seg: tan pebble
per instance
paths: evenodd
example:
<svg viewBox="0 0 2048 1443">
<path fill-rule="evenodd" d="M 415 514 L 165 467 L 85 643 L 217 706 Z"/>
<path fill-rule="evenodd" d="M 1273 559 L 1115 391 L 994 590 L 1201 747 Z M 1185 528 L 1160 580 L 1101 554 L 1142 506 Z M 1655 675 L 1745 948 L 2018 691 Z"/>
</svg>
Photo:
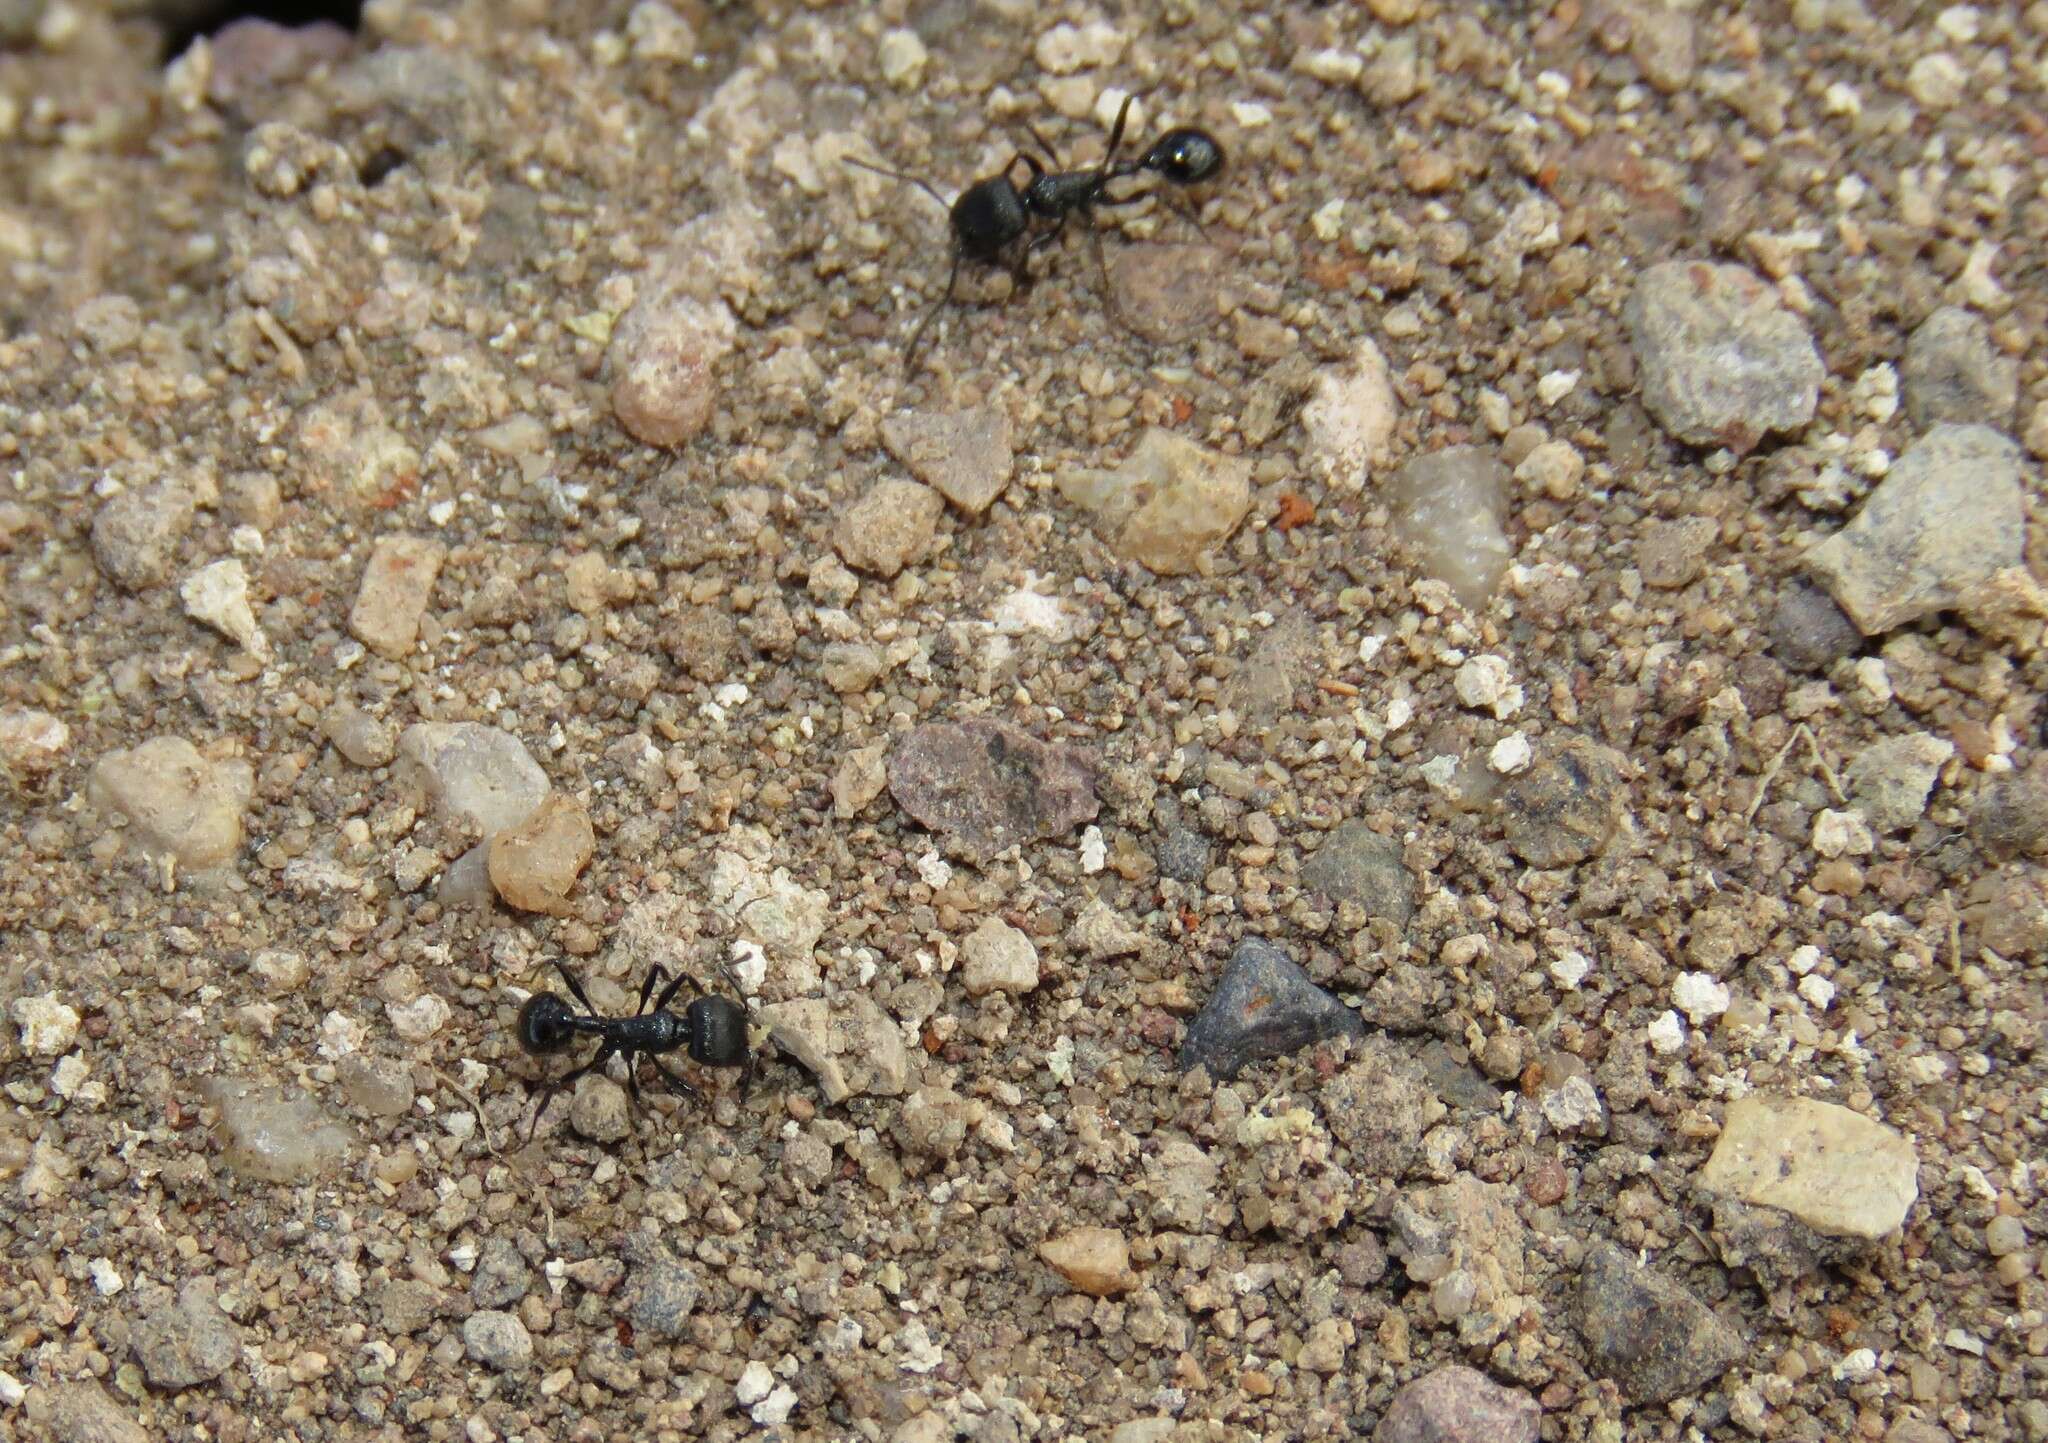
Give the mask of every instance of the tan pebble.
<svg viewBox="0 0 2048 1443">
<path fill-rule="evenodd" d="M 1137 1278 L 1130 1268 L 1128 1243 L 1119 1231 L 1101 1227 L 1080 1227 L 1043 1243 L 1038 1248 L 1039 1257 L 1063 1275 L 1076 1290 L 1098 1297 L 1116 1296 L 1136 1286 Z"/>
<path fill-rule="evenodd" d="M 561 915 L 567 911 L 565 897 L 594 851 L 594 832 L 588 815 L 575 799 L 554 792 L 528 820 L 494 835 L 489 846 L 489 874 L 493 886 L 504 901 L 517 909 Z"/>
</svg>

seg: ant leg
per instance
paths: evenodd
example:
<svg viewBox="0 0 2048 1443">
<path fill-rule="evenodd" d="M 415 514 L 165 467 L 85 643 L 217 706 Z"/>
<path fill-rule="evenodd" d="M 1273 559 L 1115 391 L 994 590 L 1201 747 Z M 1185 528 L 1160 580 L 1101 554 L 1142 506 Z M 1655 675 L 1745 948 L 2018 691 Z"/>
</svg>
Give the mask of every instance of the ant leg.
<svg viewBox="0 0 2048 1443">
<path fill-rule="evenodd" d="M 930 307 L 914 332 L 905 355 L 905 372 L 914 371 L 923 336 L 937 312 L 952 301 L 960 265 L 960 252 L 956 249 L 953 254 L 946 289 L 941 298 Z"/>
<path fill-rule="evenodd" d="M 636 1016 L 648 1011 L 648 1001 L 658 979 L 667 980 L 665 970 L 658 964 L 653 964 L 641 988 Z M 668 996 L 664 992 L 664 999 Z"/>
<path fill-rule="evenodd" d="M 628 1050 L 623 1053 L 626 1064 L 626 1083 L 631 1103 L 637 1108 L 642 1104 L 636 1064 L 638 1054 L 634 1051 Z"/>
<path fill-rule="evenodd" d="M 1057 169 L 1061 163 L 1053 146 L 1043 138 L 1041 134 L 1026 121 L 1024 129 L 1052 163 L 1053 168 Z"/>
<path fill-rule="evenodd" d="M 556 966 L 573 995 L 582 1005 L 587 1013 L 596 1016 L 596 1011 L 579 980 L 561 960 L 557 958 Z"/>
<path fill-rule="evenodd" d="M 602 1043 L 589 1063 L 575 1069 L 549 1084 L 542 1097 L 529 1130 L 529 1143 L 537 1132 L 538 1123 L 557 1093 L 570 1086 L 591 1071 L 603 1068 L 618 1050 L 612 1043 Z"/>
<path fill-rule="evenodd" d="M 698 1088 L 673 1070 L 659 1057 L 650 1053 L 647 1058 L 667 1080 L 673 1090 L 700 1103 L 705 1101 L 703 1092 Z"/>
<path fill-rule="evenodd" d="M 683 984 L 691 979 L 685 974 L 678 973 L 668 984 L 660 994 L 654 1005 L 654 1010 L 658 1012 L 666 1008 L 668 1004 Z M 704 990 L 699 982 L 699 991 Z"/>
<path fill-rule="evenodd" d="M 729 960 L 721 961 L 719 971 L 721 977 L 735 996 L 744 1006 L 747 995 L 739 977 Z"/>
</svg>

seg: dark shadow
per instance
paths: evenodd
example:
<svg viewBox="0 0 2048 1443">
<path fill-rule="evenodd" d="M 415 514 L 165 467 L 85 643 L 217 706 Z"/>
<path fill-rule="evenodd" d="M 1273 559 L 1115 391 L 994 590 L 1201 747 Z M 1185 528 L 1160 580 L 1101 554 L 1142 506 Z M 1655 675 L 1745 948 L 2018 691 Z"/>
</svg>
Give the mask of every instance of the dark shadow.
<svg viewBox="0 0 2048 1443">
<path fill-rule="evenodd" d="M 182 54 L 195 38 L 212 35 L 238 20 L 261 19 L 283 27 L 297 27 L 325 21 L 355 34 L 360 25 L 361 0 L 159 0 L 153 9 L 165 27 L 164 61 L 168 61 Z"/>
</svg>

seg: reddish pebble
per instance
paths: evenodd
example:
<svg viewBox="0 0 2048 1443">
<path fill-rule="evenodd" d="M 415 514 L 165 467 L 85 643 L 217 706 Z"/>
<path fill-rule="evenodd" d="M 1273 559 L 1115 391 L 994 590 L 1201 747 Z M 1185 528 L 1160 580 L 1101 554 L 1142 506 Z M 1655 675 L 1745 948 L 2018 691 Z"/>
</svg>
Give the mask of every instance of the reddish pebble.
<svg viewBox="0 0 2048 1443">
<path fill-rule="evenodd" d="M 1523 1182 L 1525 1192 L 1532 1201 L 1541 1206 L 1551 1206 L 1561 1201 L 1567 1192 L 1568 1180 L 1566 1171 L 1560 1162 L 1550 1161 L 1539 1166 L 1526 1175 Z"/>
</svg>

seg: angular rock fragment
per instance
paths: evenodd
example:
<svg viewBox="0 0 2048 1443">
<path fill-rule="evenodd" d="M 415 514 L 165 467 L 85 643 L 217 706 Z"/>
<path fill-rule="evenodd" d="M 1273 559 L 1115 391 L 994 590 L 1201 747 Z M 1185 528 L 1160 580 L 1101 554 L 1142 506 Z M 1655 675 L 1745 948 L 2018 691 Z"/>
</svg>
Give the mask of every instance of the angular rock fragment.
<svg viewBox="0 0 2048 1443">
<path fill-rule="evenodd" d="M 386 536 L 378 540 L 367 563 L 349 620 L 350 633 L 377 654 L 396 661 L 410 654 L 418 639 L 419 627 L 445 556 L 445 547 L 434 539 L 407 536 Z"/>
<path fill-rule="evenodd" d="M 1536 1400 L 1524 1392 L 1500 1386 L 1475 1369 L 1455 1364 L 1441 1367 L 1401 1387 L 1373 1434 L 1373 1443 L 1537 1443 L 1542 1409 Z"/>
<path fill-rule="evenodd" d="M 1007 412 L 990 405 L 949 413 L 901 412 L 884 419 L 879 428 L 883 444 L 914 476 L 968 515 L 981 515 L 1009 484 L 1014 464 L 1012 432 Z"/>
<path fill-rule="evenodd" d="M 488 863 L 492 886 L 507 904 L 520 910 L 563 916 L 569 912 L 568 894 L 595 849 L 594 831 L 588 814 L 575 799 L 556 793 L 548 797 L 529 818 L 490 837 Z"/>
<path fill-rule="evenodd" d="M 1118 554 L 1162 575 L 1183 575 L 1198 571 L 1215 546 L 1228 538 L 1242 522 L 1251 504 L 1249 462 L 1208 450 L 1161 428 L 1148 429 L 1124 465 L 1115 471 L 1069 470 L 1057 478 L 1060 491 L 1092 514 L 1094 526 Z"/>
<path fill-rule="evenodd" d="M 1957 605 L 1973 589 L 2000 571 L 2021 565 L 2025 535 L 2026 466 L 2017 445 L 2000 433 L 1981 425 L 1937 425 L 1902 454 L 1848 525 L 1807 553 L 1804 562 L 1866 637 Z"/>
<path fill-rule="evenodd" d="M 550 790 L 546 775 L 517 738 L 497 728 L 478 723 L 417 723 L 407 728 L 399 739 L 400 778 L 421 785 L 443 816 L 472 827 L 486 837 L 524 821 L 538 809 Z"/>
<path fill-rule="evenodd" d="M 94 767 L 88 791 L 94 803 L 127 816 L 143 849 L 152 856 L 170 857 L 185 871 L 202 871 L 231 862 L 243 839 L 243 814 L 253 792 L 253 770 L 245 760 L 211 762 L 183 737 L 157 737 L 129 751 L 110 753 Z"/>
<path fill-rule="evenodd" d="M 1752 1094 L 1729 1104 L 1720 1138 L 1699 1179 L 1703 1187 L 1750 1204 L 1782 1208 L 1822 1234 L 1876 1240 L 1899 1228 L 1918 1195 L 1917 1156 L 1912 1141 L 1889 1127 L 1837 1105 L 1804 1098 Z"/>
<path fill-rule="evenodd" d="M 956 723 L 929 723 L 916 728 L 896 743 L 887 759 L 891 797 L 914 819 L 941 836 L 953 851 L 980 865 L 1012 846 L 1059 836 L 1098 815 L 1094 768 L 1088 756 L 1073 747 L 1045 743 L 1012 726 L 985 718 Z"/>
<path fill-rule="evenodd" d="M 1319 1041 L 1342 1036 L 1363 1036 L 1364 1024 L 1356 1014 L 1310 980 L 1305 972 L 1280 947 L 1261 939 L 1246 939 L 1237 947 L 1214 993 L 1188 1028 L 1178 1059 L 1183 1070 L 1204 1066 L 1215 1079 L 1230 1079 L 1253 1061 L 1289 1055 Z"/>
<path fill-rule="evenodd" d="M 1128 1291 L 1138 1283 L 1129 1261 L 1129 1246 L 1123 1235 L 1114 1229 L 1098 1227 L 1080 1227 L 1042 1243 L 1038 1250 L 1039 1256 L 1061 1274 L 1076 1290 L 1098 1297 L 1114 1296 Z"/>
<path fill-rule="evenodd" d="M 1681 1285 L 1638 1264 L 1633 1256 L 1610 1243 L 1593 1247 L 1582 1265 L 1574 1319 L 1588 1346 L 1593 1370 L 1615 1379 L 1635 1402 L 1656 1403 L 1701 1391 L 1742 1358 L 1745 1345 L 1737 1332 Z"/>
<path fill-rule="evenodd" d="M 1644 405 L 1668 432 L 1687 443 L 1748 452 L 1769 433 L 1797 431 L 1812 420 L 1825 367 L 1801 319 L 1780 305 L 1774 289 L 1742 266 L 1676 260 L 1648 268 L 1640 278 L 1624 313 L 1638 361 Z"/>
</svg>

